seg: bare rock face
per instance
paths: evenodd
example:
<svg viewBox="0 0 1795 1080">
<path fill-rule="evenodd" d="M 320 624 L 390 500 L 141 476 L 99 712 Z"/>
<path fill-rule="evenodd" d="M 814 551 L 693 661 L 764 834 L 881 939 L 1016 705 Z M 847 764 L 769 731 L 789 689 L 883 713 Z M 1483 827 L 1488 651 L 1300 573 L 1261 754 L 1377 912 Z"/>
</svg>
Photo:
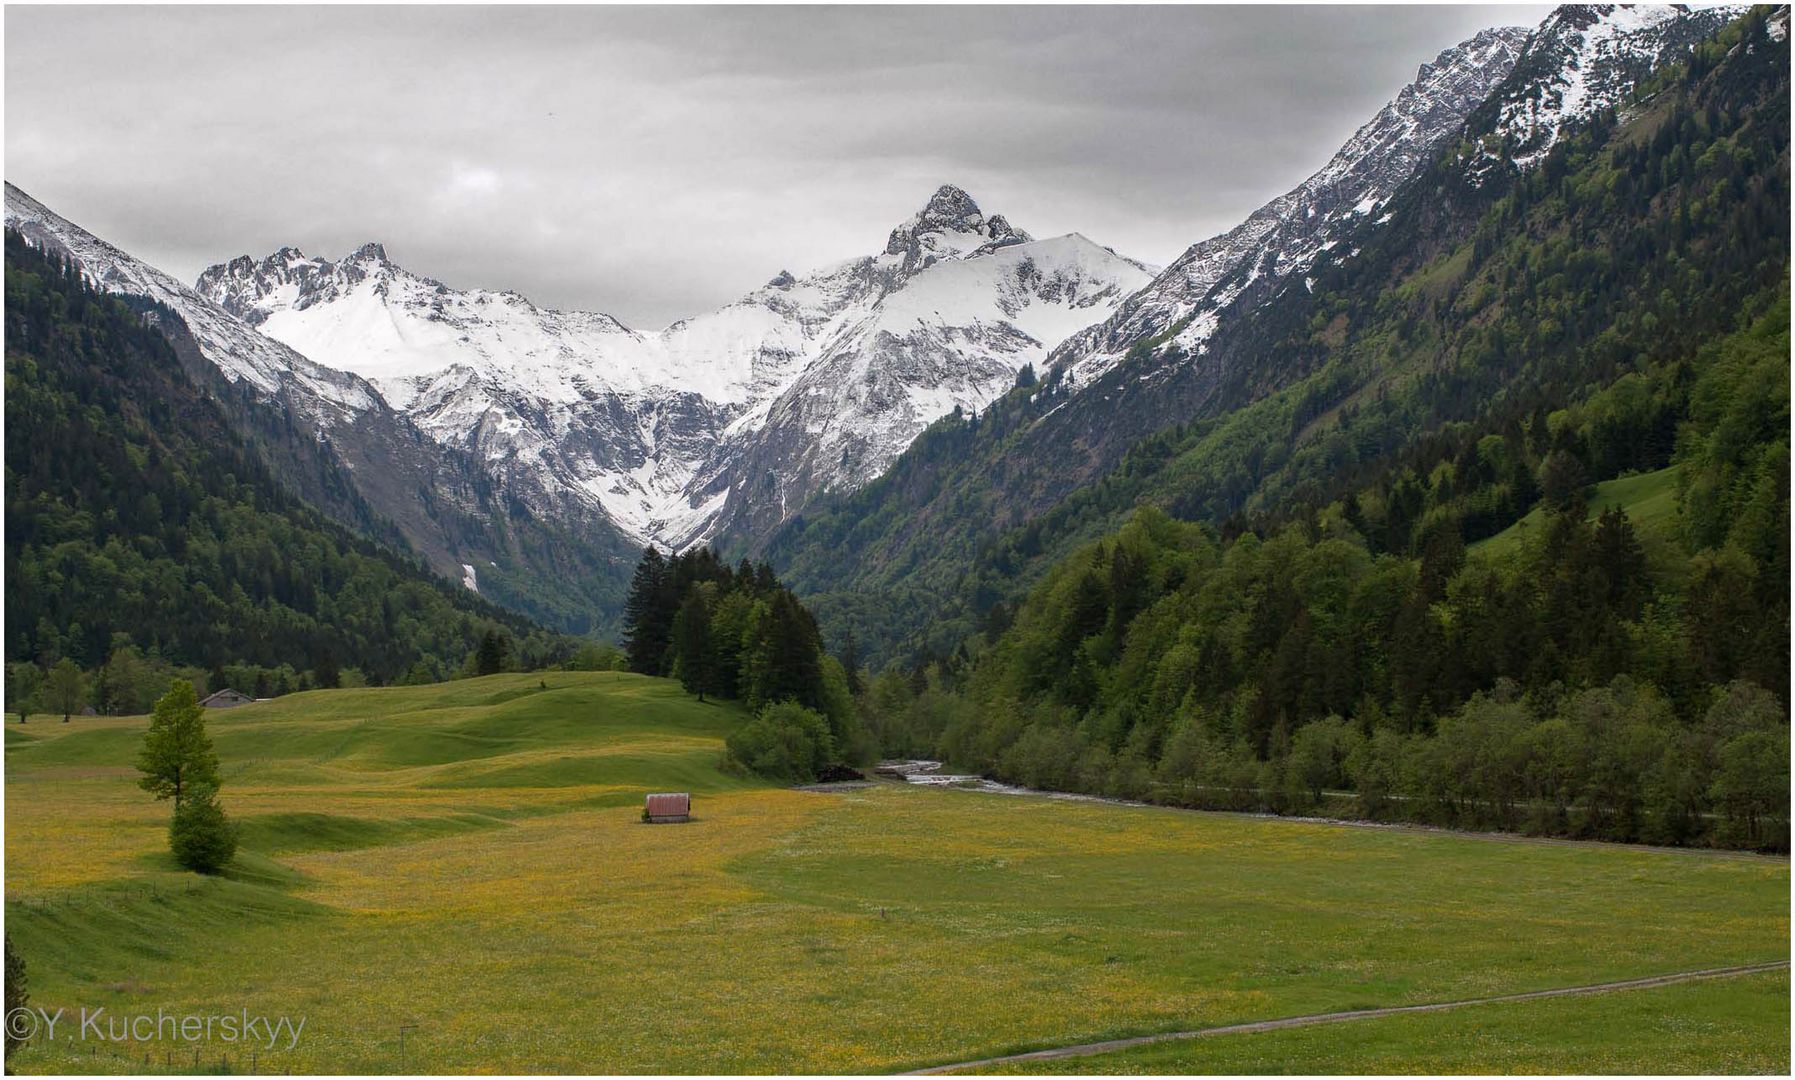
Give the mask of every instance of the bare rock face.
<svg viewBox="0 0 1795 1080">
<path fill-rule="evenodd" d="M 986 253 L 1004 245 L 1027 242 L 1032 238 L 1027 234 L 1013 229 L 1002 215 L 994 215 L 987 219 L 971 196 L 954 185 L 944 185 L 936 191 L 924 208 L 906 222 L 894 228 L 888 239 L 885 255 L 902 259 L 901 266 L 905 272 L 917 270 L 943 258 L 961 257 L 974 253 Z"/>
</svg>

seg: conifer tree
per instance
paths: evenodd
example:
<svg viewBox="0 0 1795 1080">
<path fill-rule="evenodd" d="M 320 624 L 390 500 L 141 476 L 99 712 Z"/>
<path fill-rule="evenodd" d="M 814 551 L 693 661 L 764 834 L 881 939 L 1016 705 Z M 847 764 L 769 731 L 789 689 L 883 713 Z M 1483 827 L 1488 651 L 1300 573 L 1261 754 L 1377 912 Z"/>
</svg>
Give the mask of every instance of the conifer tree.
<svg viewBox="0 0 1795 1080">
<path fill-rule="evenodd" d="M 476 651 L 475 664 L 477 674 L 482 676 L 500 673 L 506 669 L 510 648 L 509 639 L 498 631 L 489 629 L 482 636 Z"/>
<path fill-rule="evenodd" d="M 856 640 L 850 628 L 846 633 L 840 659 L 845 674 L 848 691 L 857 698 L 863 692 L 864 686 Z"/>
<path fill-rule="evenodd" d="M 633 576 L 625 606 L 623 626 L 630 670 L 643 674 L 658 675 L 662 673 L 674 614 L 670 600 L 670 577 L 666 560 L 651 544 L 646 548 Z"/>
<path fill-rule="evenodd" d="M 678 655 L 678 671 L 682 684 L 687 691 L 696 694 L 700 703 L 715 686 L 716 657 L 711 638 L 710 615 L 705 588 L 693 587 L 689 591 L 675 618 L 673 636 Z"/>
<path fill-rule="evenodd" d="M 238 831 L 217 801 L 216 786 L 202 783 L 192 787 L 184 801 L 177 805 L 170 827 L 170 847 L 177 861 L 186 869 L 205 874 L 216 873 L 232 860 L 237 846 Z"/>
</svg>

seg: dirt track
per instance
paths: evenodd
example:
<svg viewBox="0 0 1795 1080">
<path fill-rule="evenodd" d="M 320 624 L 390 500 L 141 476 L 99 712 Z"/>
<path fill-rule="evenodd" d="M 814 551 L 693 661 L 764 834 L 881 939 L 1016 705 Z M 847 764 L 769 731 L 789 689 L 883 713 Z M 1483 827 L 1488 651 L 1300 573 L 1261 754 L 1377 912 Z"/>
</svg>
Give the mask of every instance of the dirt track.
<svg viewBox="0 0 1795 1080">
<path fill-rule="evenodd" d="M 1092 1055 L 1162 1042 L 1231 1034 L 1263 1032 L 1284 1028 L 1443 1010 L 1472 1006 L 1657 987 L 1701 979 L 1722 978 L 1790 968 L 1788 959 L 1758 964 L 1683 972 L 1637 979 L 1457 1001 L 1334 1012 L 1095 1042 L 942 1065 L 915 1071 L 907 1075 L 941 1074 L 1011 1063 Z"/>
</svg>

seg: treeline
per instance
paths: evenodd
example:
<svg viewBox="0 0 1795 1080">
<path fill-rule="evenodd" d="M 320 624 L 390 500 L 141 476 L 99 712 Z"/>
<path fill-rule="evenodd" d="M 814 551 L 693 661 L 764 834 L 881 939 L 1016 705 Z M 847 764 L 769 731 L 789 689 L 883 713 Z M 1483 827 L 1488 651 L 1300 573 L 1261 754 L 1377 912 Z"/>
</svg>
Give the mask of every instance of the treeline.
<svg viewBox="0 0 1795 1080">
<path fill-rule="evenodd" d="M 5 664 L 5 708 L 25 724 L 37 713 L 66 718 L 77 714 L 134 715 L 148 712 L 177 679 L 191 684 L 200 696 L 228 687 L 255 698 L 269 698 L 306 690 L 373 686 L 366 672 L 358 667 L 297 671 L 290 665 L 271 667 L 232 662 L 210 670 L 172 662 L 154 649 L 146 652 L 122 635 L 115 635 L 114 648 L 104 664 L 88 671 L 66 656 L 44 664 L 25 659 Z M 414 685 L 514 671 L 558 670 L 579 671 L 624 670 L 623 654 L 614 645 L 584 641 L 558 659 L 517 654 L 512 638 L 501 631 L 486 631 L 460 665 L 443 676 L 418 664 L 392 685 Z"/>
<path fill-rule="evenodd" d="M 1787 801 L 1788 734 L 1781 697 L 1748 681 L 1756 642 L 1787 637 L 1786 625 L 1736 624 L 1707 605 L 1688 603 L 1651 571 L 1625 514 L 1611 510 L 1591 524 L 1578 509 L 1548 515 L 1539 537 L 1510 558 L 1471 558 L 1447 575 L 1417 559 L 1371 555 L 1351 532 L 1314 538 L 1297 525 L 1266 541 L 1250 534 L 1229 544 L 1146 511 L 1113 541 L 1100 544 L 1050 579 L 968 680 L 969 709 L 952 716 L 938 743 L 943 754 L 1020 782 L 1142 797 L 1180 792 L 1196 805 L 1251 803 L 1284 812 L 1312 808 L 1324 788 L 1347 788 L 1369 800 L 1362 813 L 1628 840 L 1787 843 L 1753 826 L 1722 832 L 1705 813 L 1722 811 L 1720 764 L 1758 760 L 1764 767 L 1754 813 Z M 1359 738 L 1381 773 L 1346 768 Z M 1315 756 L 1323 745 L 1335 766 L 1313 784 Z M 1466 772 L 1454 744 L 1488 766 Z"/>
<path fill-rule="evenodd" d="M 1538 538 L 1510 557 L 1470 559 L 1438 579 L 1417 558 L 1373 554 L 1339 519 L 1328 537 L 1294 526 L 1267 540 L 1251 534 L 1225 544 L 1208 530 L 1144 510 L 1121 533 L 1062 564 L 1021 608 L 1013 626 L 973 662 L 878 675 L 861 699 L 868 724 L 888 753 L 935 755 L 1013 783 L 1208 808 L 1330 813 L 1602 839 L 1787 849 L 1789 734 L 1784 698 L 1749 679 L 1761 641 L 1787 641 L 1787 624 L 1741 622 L 1714 606 L 1745 601 L 1735 584 L 1686 598 L 1649 567 L 1625 514 L 1613 510 L 1588 523 L 1578 509 L 1549 514 Z M 1707 552 L 1672 571 L 1684 575 L 1717 561 Z"/>
<path fill-rule="evenodd" d="M 765 563 L 754 565 L 745 559 L 733 569 L 708 547 L 666 557 L 651 545 L 645 549 L 632 579 L 624 614 L 625 649 L 630 671 L 677 678 L 697 697 L 739 700 L 757 714 L 755 721 L 730 736 L 730 755 L 742 766 L 776 778 L 808 781 L 826 773 L 831 764 L 866 761 L 875 749 L 857 721 L 853 700 L 856 685 L 848 667 L 826 653 L 815 619 Z"/>
<path fill-rule="evenodd" d="M 6 233 L 6 641 L 7 660 L 49 673 L 63 659 L 82 671 L 91 704 L 103 710 L 142 711 L 178 675 L 201 685 L 231 685 L 258 697 L 361 678 L 376 684 L 441 679 L 471 670 L 482 638 L 506 641 L 506 665 L 525 668 L 566 661 L 576 645 L 428 573 L 421 566 L 323 518 L 284 490 L 258 456 L 235 436 L 217 403 L 188 378 L 167 339 L 126 303 L 91 288 L 73 265 L 39 252 L 10 230 Z"/>
</svg>

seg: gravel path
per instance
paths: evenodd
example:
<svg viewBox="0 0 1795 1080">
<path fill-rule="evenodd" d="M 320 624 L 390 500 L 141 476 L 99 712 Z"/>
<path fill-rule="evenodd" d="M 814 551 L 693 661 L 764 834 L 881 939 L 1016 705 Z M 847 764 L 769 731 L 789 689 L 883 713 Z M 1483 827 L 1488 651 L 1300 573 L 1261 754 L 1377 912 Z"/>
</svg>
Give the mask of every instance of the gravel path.
<svg viewBox="0 0 1795 1080">
<path fill-rule="evenodd" d="M 1103 1041 L 955 1063 L 918 1070 L 907 1075 L 939 1074 L 1012 1063 L 1092 1055 L 1167 1041 L 1233 1034 L 1262 1032 L 1291 1027 L 1365 1019 L 1402 1014 L 1438 1011 L 1461 1007 L 1659 987 L 1688 981 L 1744 975 L 1790 968 L 1788 959 L 1764 963 L 1684 972 L 1636 979 L 1448 1002 L 1334 1012 Z"/>
</svg>

